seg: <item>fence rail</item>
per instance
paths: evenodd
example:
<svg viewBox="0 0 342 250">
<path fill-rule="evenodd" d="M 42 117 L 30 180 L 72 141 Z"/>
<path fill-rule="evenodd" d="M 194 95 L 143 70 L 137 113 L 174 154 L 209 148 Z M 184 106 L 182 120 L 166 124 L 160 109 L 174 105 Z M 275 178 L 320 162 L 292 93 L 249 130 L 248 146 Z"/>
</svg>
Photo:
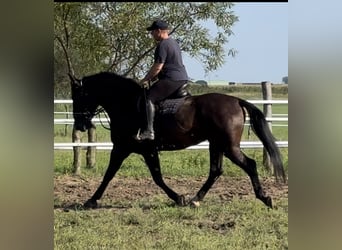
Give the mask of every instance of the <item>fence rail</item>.
<svg viewBox="0 0 342 250">
<path fill-rule="evenodd" d="M 245 100 L 247 101 L 254 104 L 288 104 L 288 100 Z M 71 100 L 54 100 L 54 104 L 71 104 L 74 102 Z"/>
<path fill-rule="evenodd" d="M 90 146 L 92 147 L 96 147 L 97 150 L 110 150 L 114 147 L 112 143 L 105 142 L 103 143 L 54 143 L 54 149 L 57 150 L 69 150 L 73 149 L 74 146 L 85 147 L 82 149 L 88 149 L 86 148 Z M 258 141 L 242 141 L 240 144 L 241 148 L 263 148 L 262 142 Z M 207 140 L 196 145 L 185 148 L 188 149 L 206 149 L 209 147 L 209 143 Z M 276 144 L 280 147 L 288 147 L 288 141 L 277 141 Z"/>
<path fill-rule="evenodd" d="M 54 120 L 54 124 L 59 125 L 67 124 L 70 125 L 74 123 L 74 119 L 72 118 L 65 118 L 57 119 L 59 118 L 55 119 Z M 110 120 L 109 118 L 93 118 L 92 121 L 93 122 L 96 124 L 109 124 Z M 283 121 L 288 121 L 288 118 L 286 117 L 273 117 L 271 118 L 266 118 L 267 121 L 278 121 L 276 122 Z M 248 121 L 249 119 L 247 116 L 246 120 Z"/>
<path fill-rule="evenodd" d="M 288 100 L 246 100 L 249 102 L 255 104 L 288 104 Z M 54 120 L 54 124 L 61 125 L 65 124 L 70 125 L 74 124 L 74 119 L 72 118 L 57 118 L 55 119 Z M 274 121 L 275 122 L 279 122 L 288 121 L 287 114 L 281 114 L 282 117 L 266 117 L 266 120 L 270 122 Z M 93 118 L 92 121 L 96 124 L 102 123 L 103 124 L 107 124 L 111 121 L 110 120 L 106 118 Z M 54 104 L 70 104 L 74 101 L 70 100 L 54 100 Z M 54 112 L 54 114 L 59 114 L 59 115 L 63 114 L 68 115 L 72 115 L 72 112 Z M 247 116 L 246 120 L 248 121 L 249 119 Z M 276 114 L 272 115 L 276 116 Z"/>
<path fill-rule="evenodd" d="M 98 150 L 110 150 L 113 148 L 113 144 L 109 142 L 99 142 L 91 143 L 87 142 L 83 143 L 58 143 L 54 142 L 54 150 L 71 150 L 75 147 L 81 147 L 82 149 L 86 149 L 89 147 L 94 147 Z M 246 100 L 249 102 L 255 104 L 288 104 L 288 100 Z M 242 148 L 263 148 L 262 142 L 258 141 L 241 141 L 240 146 Z M 71 125 L 75 122 L 73 118 L 54 118 L 54 124 L 59 125 Z M 282 117 L 272 117 L 277 115 L 275 114 L 270 117 L 266 117 L 266 120 L 270 122 L 288 122 L 287 114 L 281 114 Z M 198 144 L 185 149 L 208 149 L 209 145 L 208 140 Z M 107 124 L 110 122 L 109 118 L 93 118 L 92 121 L 96 124 Z M 288 147 L 288 141 L 275 141 L 278 147 L 284 148 Z M 72 100 L 54 100 L 54 104 L 72 104 Z M 71 112 L 53 112 L 55 114 L 62 115 L 60 114 L 70 115 L 73 113 Z M 282 125 L 276 124 L 279 126 L 288 126 L 286 125 Z M 247 116 L 246 121 L 250 120 Z M 249 125 L 248 123 L 244 125 Z"/>
</svg>

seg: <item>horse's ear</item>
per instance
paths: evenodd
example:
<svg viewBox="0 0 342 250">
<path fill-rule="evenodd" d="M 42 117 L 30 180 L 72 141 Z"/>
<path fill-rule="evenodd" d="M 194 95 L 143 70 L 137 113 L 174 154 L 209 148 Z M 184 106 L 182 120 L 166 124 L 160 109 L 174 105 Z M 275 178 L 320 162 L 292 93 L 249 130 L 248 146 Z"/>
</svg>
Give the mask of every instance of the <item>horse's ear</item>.
<svg viewBox="0 0 342 250">
<path fill-rule="evenodd" d="M 69 75 L 71 85 L 81 86 L 81 80 L 77 79 L 73 74 L 69 73 L 68 72 L 68 77 Z"/>
</svg>

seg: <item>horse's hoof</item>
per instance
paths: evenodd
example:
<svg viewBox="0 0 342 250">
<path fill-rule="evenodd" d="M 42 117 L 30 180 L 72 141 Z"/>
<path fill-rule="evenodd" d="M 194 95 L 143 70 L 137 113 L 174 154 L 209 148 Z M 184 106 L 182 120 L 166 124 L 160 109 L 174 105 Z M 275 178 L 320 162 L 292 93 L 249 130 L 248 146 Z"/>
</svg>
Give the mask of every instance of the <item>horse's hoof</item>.
<svg viewBox="0 0 342 250">
<path fill-rule="evenodd" d="M 200 202 L 198 201 L 191 201 L 190 203 L 190 207 L 193 208 L 198 208 L 200 206 Z"/>
<path fill-rule="evenodd" d="M 90 199 L 84 203 L 84 208 L 89 209 L 93 209 L 97 208 L 98 205 L 96 199 L 95 201 Z"/>
<path fill-rule="evenodd" d="M 187 204 L 185 197 L 186 196 L 181 195 L 179 196 L 178 197 L 176 204 L 180 206 L 186 206 Z"/>
<path fill-rule="evenodd" d="M 264 201 L 265 205 L 269 207 L 269 208 L 273 208 L 272 201 L 271 197 L 267 196 L 268 197 L 265 197 Z"/>
</svg>

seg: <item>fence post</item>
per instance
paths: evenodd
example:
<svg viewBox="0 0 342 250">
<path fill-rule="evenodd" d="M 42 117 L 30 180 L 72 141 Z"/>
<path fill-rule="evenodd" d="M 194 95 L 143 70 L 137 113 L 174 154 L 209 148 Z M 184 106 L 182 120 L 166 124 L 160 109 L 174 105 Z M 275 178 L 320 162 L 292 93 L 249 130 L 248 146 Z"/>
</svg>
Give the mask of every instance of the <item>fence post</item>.
<svg viewBox="0 0 342 250">
<path fill-rule="evenodd" d="M 70 118 L 69 117 L 68 107 L 69 106 L 65 105 L 66 119 Z M 68 124 L 65 124 L 64 131 L 64 136 L 66 136 L 68 132 Z"/>
<path fill-rule="evenodd" d="M 262 89 L 263 100 L 272 100 L 272 87 L 270 82 L 266 81 L 262 82 L 261 81 Z M 266 168 L 271 172 L 272 166 L 269 156 L 265 148 L 263 150 L 263 163 Z M 272 116 L 272 104 L 264 104 L 263 107 L 263 111 L 266 118 L 271 118 Z M 269 120 L 268 125 L 269 127 L 272 132 L 272 122 L 270 121 Z"/>
<path fill-rule="evenodd" d="M 81 147 L 79 146 L 74 146 L 73 149 L 74 156 L 73 167 L 73 173 L 78 174 L 82 173 L 81 172 L 81 158 L 80 160 Z M 75 142 L 80 143 L 81 141 L 81 133 L 83 133 L 79 130 L 75 130 L 77 129 L 73 128 L 72 137 L 72 142 Z"/>
<path fill-rule="evenodd" d="M 86 166 L 89 168 L 94 168 L 96 163 L 95 156 L 96 158 L 96 147 L 90 146 L 88 148 L 87 146 L 86 161 Z M 96 127 L 93 123 L 92 126 L 92 127 L 88 129 L 88 142 L 96 142 Z"/>
</svg>

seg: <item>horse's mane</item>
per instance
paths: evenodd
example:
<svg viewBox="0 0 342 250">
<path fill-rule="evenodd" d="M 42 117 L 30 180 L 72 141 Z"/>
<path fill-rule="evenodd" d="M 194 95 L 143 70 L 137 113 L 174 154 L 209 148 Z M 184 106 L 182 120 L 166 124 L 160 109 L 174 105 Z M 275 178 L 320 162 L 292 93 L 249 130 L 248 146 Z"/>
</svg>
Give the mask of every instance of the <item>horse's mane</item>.
<svg viewBox="0 0 342 250">
<path fill-rule="evenodd" d="M 108 80 L 121 81 L 125 81 L 137 84 L 137 81 L 131 78 L 126 77 L 115 73 L 113 72 L 107 72 L 103 71 L 105 72 L 100 72 L 95 74 L 86 76 L 85 78 L 97 78 L 99 80 Z"/>
<path fill-rule="evenodd" d="M 140 89 L 136 80 L 123 76 L 120 75 L 113 72 L 100 72 L 95 74 L 86 76 L 83 79 L 84 82 L 90 82 L 99 87 L 100 84 L 107 85 L 107 84 L 112 88 L 120 89 L 125 90 L 135 90 Z"/>
</svg>

